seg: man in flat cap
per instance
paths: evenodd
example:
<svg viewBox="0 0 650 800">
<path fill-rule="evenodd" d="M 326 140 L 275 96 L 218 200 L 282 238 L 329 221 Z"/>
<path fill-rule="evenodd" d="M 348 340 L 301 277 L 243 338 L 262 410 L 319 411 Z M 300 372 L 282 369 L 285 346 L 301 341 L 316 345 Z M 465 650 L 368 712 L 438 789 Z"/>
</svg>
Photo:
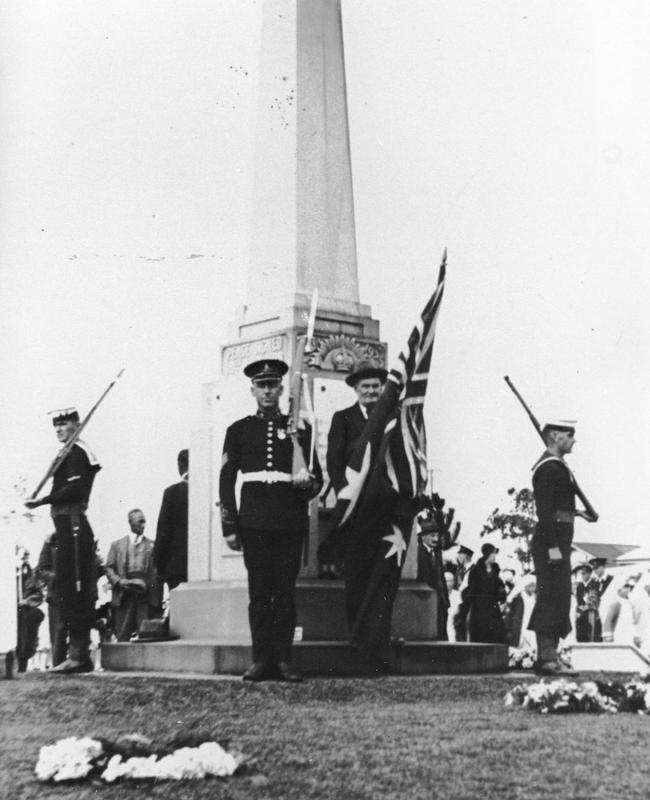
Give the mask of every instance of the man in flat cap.
<svg viewBox="0 0 650 800">
<path fill-rule="evenodd" d="M 355 392 L 357 399 L 354 404 L 333 414 L 329 431 L 326 461 L 329 480 L 336 496 L 346 483 L 345 472 L 349 459 L 385 384 L 388 374 L 386 370 L 368 361 L 361 361 L 344 380 Z M 333 530 L 319 548 L 320 577 L 337 577 L 336 570 L 343 558 L 341 537 Z"/>
<path fill-rule="evenodd" d="M 102 468 L 85 443 L 78 439 L 54 473 L 50 495 L 37 499 L 29 499 L 24 503 L 30 509 L 46 504 L 50 504 L 55 530 L 52 540 L 55 548 L 55 573 L 53 588 L 60 611 L 62 624 L 67 625 L 69 633 L 69 657 L 51 671 L 59 673 L 77 673 L 93 671 L 93 663 L 90 657 L 90 631 L 94 623 L 97 592 L 96 546 L 92 530 L 86 516 L 89 499 L 96 473 Z M 74 435 L 80 421 L 76 409 L 68 408 L 53 413 L 53 423 L 58 441 L 63 445 Z"/>
<path fill-rule="evenodd" d="M 575 482 L 564 457 L 572 451 L 575 441 L 575 422 L 561 420 L 547 423 L 542 431 L 547 448 L 533 468 L 533 487 L 538 521 L 530 543 L 537 581 L 537 596 L 528 627 L 536 633 L 537 645 L 537 672 L 548 675 L 576 675 L 559 661 L 557 651 L 559 640 L 567 636 L 572 628 L 570 619 L 571 597 L 571 567 L 570 558 L 574 527 L 574 519 L 577 514 L 592 522 L 587 513 L 576 509 L 575 498 Z"/>
<path fill-rule="evenodd" d="M 319 493 L 323 477 L 316 457 L 311 471 L 292 476 L 293 442 L 288 426 L 288 417 L 280 411 L 279 402 L 283 391 L 282 378 L 289 369 L 285 361 L 266 359 L 248 364 L 243 373 L 252 380 L 251 393 L 257 403 L 257 412 L 230 425 L 225 436 L 220 483 L 220 497 L 223 533 L 228 546 L 234 550 L 242 550 L 248 575 L 249 595 L 249 614 L 254 662 L 244 674 L 244 680 L 258 682 L 269 678 L 298 683 L 301 679 L 291 664 L 291 652 L 296 619 L 295 584 L 299 569 L 302 546 L 309 525 L 308 502 Z M 296 434 L 306 462 L 310 461 L 311 428 L 307 425 Z M 241 475 L 241 497 L 237 505 L 235 487 L 238 475 Z"/>
</svg>

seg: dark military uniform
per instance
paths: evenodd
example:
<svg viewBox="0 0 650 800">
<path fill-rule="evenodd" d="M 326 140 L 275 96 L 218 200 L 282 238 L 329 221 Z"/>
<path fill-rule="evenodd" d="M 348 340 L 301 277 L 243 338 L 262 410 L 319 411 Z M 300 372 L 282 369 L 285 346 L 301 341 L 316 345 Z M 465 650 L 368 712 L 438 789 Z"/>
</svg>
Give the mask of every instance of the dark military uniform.
<svg viewBox="0 0 650 800">
<path fill-rule="evenodd" d="M 575 504 L 575 486 L 572 474 L 565 462 L 547 451 L 533 467 L 533 486 L 538 522 L 530 544 L 537 580 L 536 602 L 529 623 L 529 629 L 535 631 L 539 640 L 540 635 L 551 642 L 551 647 L 557 647 L 559 639 L 568 635 L 572 628 L 570 618 L 571 596 L 571 573 L 570 556 L 574 530 Z M 549 564 L 549 548 L 559 548 L 563 560 Z M 539 660 L 544 661 L 544 654 L 538 653 Z"/>
<path fill-rule="evenodd" d="M 53 589 L 60 612 L 61 623 L 68 626 L 70 641 L 69 657 L 73 660 L 89 664 L 90 629 L 94 624 L 97 574 L 94 535 L 85 515 L 95 475 L 101 468 L 82 442 L 77 441 L 54 474 L 51 493 L 40 500 L 40 504 L 50 504 L 55 530 L 51 540 L 54 549 L 54 576 Z"/>
<path fill-rule="evenodd" d="M 18 607 L 16 656 L 18 663 L 18 672 L 25 672 L 28 660 L 35 655 L 38 645 L 38 633 L 40 625 L 44 618 L 43 611 L 39 607 L 43 601 L 43 594 L 36 576 L 29 563 L 23 563 L 19 569 L 18 580 L 20 584 L 20 601 Z"/>
<path fill-rule="evenodd" d="M 249 583 L 249 617 L 253 646 L 253 662 L 277 663 L 289 662 L 296 619 L 295 596 L 295 582 L 299 570 L 302 544 L 308 529 L 308 503 L 320 490 L 322 483 L 321 469 L 316 458 L 313 469 L 317 483 L 311 490 L 297 489 L 291 483 L 293 445 L 287 429 L 288 417 L 278 411 L 268 417 L 260 413 L 243 418 L 231 425 L 226 432 L 220 481 L 223 536 L 238 534 L 242 542 Z M 308 460 L 311 431 L 308 426 L 299 436 L 305 459 Z M 242 478 L 240 503 L 237 508 L 235 488 L 238 472 Z"/>
</svg>

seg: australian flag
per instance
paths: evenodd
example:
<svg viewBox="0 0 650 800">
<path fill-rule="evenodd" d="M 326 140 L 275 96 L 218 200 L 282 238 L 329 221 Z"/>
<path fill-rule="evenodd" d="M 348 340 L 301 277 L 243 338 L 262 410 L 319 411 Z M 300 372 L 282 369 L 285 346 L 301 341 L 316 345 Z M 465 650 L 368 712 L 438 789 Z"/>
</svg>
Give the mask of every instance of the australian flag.
<svg viewBox="0 0 650 800">
<path fill-rule="evenodd" d="M 417 510 L 417 499 L 424 492 L 427 482 L 426 441 L 423 408 L 435 336 L 435 330 L 444 288 L 446 257 L 445 250 L 435 291 L 426 305 L 409 338 L 406 352 L 401 353 L 398 367 L 390 371 L 385 387 L 368 421 L 346 468 L 346 484 L 339 493 L 332 521 L 341 527 L 346 541 L 346 603 L 351 642 L 367 655 L 380 656 L 389 643 L 392 612 L 404 560 Z"/>
</svg>

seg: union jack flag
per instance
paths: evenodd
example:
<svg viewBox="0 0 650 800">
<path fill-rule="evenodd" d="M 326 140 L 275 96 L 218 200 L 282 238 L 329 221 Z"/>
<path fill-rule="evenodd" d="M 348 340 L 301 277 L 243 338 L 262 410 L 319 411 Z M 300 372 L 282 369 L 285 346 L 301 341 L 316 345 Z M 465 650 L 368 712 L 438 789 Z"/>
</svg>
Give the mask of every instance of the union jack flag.
<svg viewBox="0 0 650 800">
<path fill-rule="evenodd" d="M 398 367 L 391 370 L 385 387 L 350 458 L 346 471 L 347 484 L 339 493 L 332 521 L 346 530 L 346 587 L 348 618 L 352 642 L 370 652 L 378 650 L 389 638 L 392 609 L 417 507 L 416 498 L 424 492 L 427 482 L 426 441 L 423 408 L 435 337 L 435 331 L 444 289 L 446 258 L 445 251 L 440 269 L 437 287 L 424 309 L 408 340 L 407 351 L 400 354 Z"/>
</svg>

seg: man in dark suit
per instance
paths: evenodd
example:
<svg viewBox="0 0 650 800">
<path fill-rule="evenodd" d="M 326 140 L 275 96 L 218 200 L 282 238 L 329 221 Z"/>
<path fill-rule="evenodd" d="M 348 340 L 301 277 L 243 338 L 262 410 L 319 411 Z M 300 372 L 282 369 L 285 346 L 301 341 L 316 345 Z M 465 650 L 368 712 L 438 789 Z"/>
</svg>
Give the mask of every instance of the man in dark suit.
<svg viewBox="0 0 650 800">
<path fill-rule="evenodd" d="M 166 583 L 170 590 L 187 581 L 188 537 L 188 498 L 189 452 L 186 448 L 179 452 L 177 460 L 181 480 L 167 487 L 164 491 L 158 520 L 154 554 L 155 566 L 160 579 Z"/>
<path fill-rule="evenodd" d="M 600 600 L 613 579 L 613 576 L 606 573 L 607 558 L 601 557 L 595 557 L 588 560 L 593 569 L 591 584 L 597 596 L 597 600 L 595 612 L 593 641 L 598 642 L 602 642 L 602 622 L 600 614 Z"/>
<path fill-rule="evenodd" d="M 336 495 L 346 483 L 345 472 L 348 461 L 385 384 L 388 372 L 368 361 L 359 363 L 346 379 L 347 385 L 354 389 L 358 400 L 351 406 L 334 413 L 329 430 L 326 463 L 330 483 Z M 320 577 L 326 578 L 337 577 L 337 568 L 343 559 L 342 544 L 334 531 L 319 546 Z"/>
<path fill-rule="evenodd" d="M 242 550 L 248 575 L 249 599 L 249 618 L 252 638 L 253 664 L 244 674 L 243 679 L 256 682 L 271 678 L 298 683 L 302 679 L 291 665 L 291 652 L 296 620 L 295 588 L 303 542 L 309 523 L 309 501 L 321 491 L 322 479 L 319 463 L 315 457 L 311 473 L 304 469 L 293 474 L 294 446 L 287 415 L 280 413 L 279 400 L 283 390 L 282 379 L 289 366 L 281 360 L 268 359 L 248 364 L 243 373 L 252 380 L 251 392 L 257 404 L 257 412 L 233 423 L 226 431 L 220 480 L 220 496 L 223 532 L 227 545 L 234 550 Z M 310 462 L 311 429 L 307 426 L 295 434 L 306 463 Z M 241 479 L 241 496 L 237 503 L 236 486 L 238 475 Z"/>
<path fill-rule="evenodd" d="M 112 588 L 112 596 L 111 603 L 114 629 L 118 642 L 128 642 L 144 621 L 160 616 L 161 594 L 153 560 L 154 542 L 144 536 L 145 516 L 140 509 L 133 509 L 128 515 L 130 533 L 111 544 L 105 567 L 105 571 Z"/>
</svg>

